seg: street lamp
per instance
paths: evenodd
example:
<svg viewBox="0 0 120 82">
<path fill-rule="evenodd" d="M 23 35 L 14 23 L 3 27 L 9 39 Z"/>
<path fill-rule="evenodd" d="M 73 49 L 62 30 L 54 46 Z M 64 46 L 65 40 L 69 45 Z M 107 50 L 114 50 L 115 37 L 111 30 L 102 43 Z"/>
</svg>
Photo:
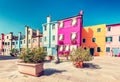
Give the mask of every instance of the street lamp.
<svg viewBox="0 0 120 82">
<path fill-rule="evenodd" d="M 60 63 L 59 54 L 58 56 L 58 51 L 59 45 L 54 46 L 56 47 L 57 55 L 57 59 L 56 63 Z"/>
</svg>

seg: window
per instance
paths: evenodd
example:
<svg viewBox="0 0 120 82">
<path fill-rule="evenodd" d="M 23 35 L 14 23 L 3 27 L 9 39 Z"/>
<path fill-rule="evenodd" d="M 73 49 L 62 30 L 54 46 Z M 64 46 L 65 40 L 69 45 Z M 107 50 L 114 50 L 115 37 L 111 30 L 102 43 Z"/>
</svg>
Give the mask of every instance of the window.
<svg viewBox="0 0 120 82">
<path fill-rule="evenodd" d="M 97 52 L 100 52 L 101 50 L 101 48 L 99 47 L 97 47 Z"/>
<path fill-rule="evenodd" d="M 20 44 L 22 44 L 22 41 L 20 41 Z"/>
<path fill-rule="evenodd" d="M 47 39 L 45 35 L 44 39 L 45 43 Z"/>
<path fill-rule="evenodd" d="M 5 42 L 5 45 L 7 45 L 7 42 Z"/>
<path fill-rule="evenodd" d="M 110 47 L 106 47 L 106 52 L 110 52 Z"/>
<path fill-rule="evenodd" d="M 75 18 L 73 18 L 71 22 L 72 22 L 72 26 L 75 26 L 77 23 L 77 19 Z"/>
<path fill-rule="evenodd" d="M 33 39 L 33 44 L 35 41 L 35 39 Z"/>
<path fill-rule="evenodd" d="M 4 42 L 2 42 L 2 45 L 4 45 Z"/>
<path fill-rule="evenodd" d="M 18 42 L 15 43 L 18 44 Z"/>
<path fill-rule="evenodd" d="M 82 41 L 84 44 L 86 41 L 85 37 Z"/>
<path fill-rule="evenodd" d="M 112 42 L 112 37 L 106 37 L 106 42 Z"/>
<path fill-rule="evenodd" d="M 101 32 L 101 28 L 99 28 L 98 27 L 97 32 Z"/>
<path fill-rule="evenodd" d="M 119 42 L 120 40 L 120 35 L 119 37 Z"/>
<path fill-rule="evenodd" d="M 9 36 L 7 36 L 7 39 L 9 39 Z"/>
<path fill-rule="evenodd" d="M 71 34 L 71 39 L 73 40 L 77 38 L 77 33 L 75 32 Z"/>
<path fill-rule="evenodd" d="M 107 31 L 111 31 L 111 27 L 109 27 L 108 26 Z"/>
<path fill-rule="evenodd" d="M 34 35 L 32 36 L 36 36 L 36 33 L 35 32 L 31 33 Z"/>
<path fill-rule="evenodd" d="M 96 42 L 96 38 L 92 38 L 92 42 Z"/>
<path fill-rule="evenodd" d="M 63 51 L 63 45 L 61 45 L 59 49 L 59 51 Z"/>
<path fill-rule="evenodd" d="M 53 24 L 52 27 L 52 29 L 55 29 L 55 24 Z"/>
<path fill-rule="evenodd" d="M 52 38 L 53 41 L 55 41 L 55 35 L 53 35 Z"/>
<path fill-rule="evenodd" d="M 24 43 L 25 45 L 25 41 L 24 39 Z"/>
<path fill-rule="evenodd" d="M 86 47 L 83 48 L 86 50 Z"/>
<path fill-rule="evenodd" d="M 64 26 L 63 21 L 61 21 L 59 27 L 62 28 Z"/>
<path fill-rule="evenodd" d="M 69 51 L 69 45 L 67 45 L 66 44 L 65 51 Z"/>
<path fill-rule="evenodd" d="M 40 42 L 42 42 L 42 38 L 40 38 Z"/>
<path fill-rule="evenodd" d="M 47 30 L 47 26 L 45 24 L 44 26 L 44 30 L 46 31 Z"/>
<path fill-rule="evenodd" d="M 60 34 L 59 36 L 59 40 L 64 40 L 64 38 L 63 34 Z"/>
<path fill-rule="evenodd" d="M 4 49 L 2 49 L 2 52 L 4 52 Z"/>
<path fill-rule="evenodd" d="M 28 43 L 30 43 L 30 39 L 29 38 Z"/>
<path fill-rule="evenodd" d="M 12 42 L 12 45 L 15 45 L 15 42 Z"/>
<path fill-rule="evenodd" d="M 30 31 L 28 31 L 28 34 L 30 34 Z"/>
</svg>

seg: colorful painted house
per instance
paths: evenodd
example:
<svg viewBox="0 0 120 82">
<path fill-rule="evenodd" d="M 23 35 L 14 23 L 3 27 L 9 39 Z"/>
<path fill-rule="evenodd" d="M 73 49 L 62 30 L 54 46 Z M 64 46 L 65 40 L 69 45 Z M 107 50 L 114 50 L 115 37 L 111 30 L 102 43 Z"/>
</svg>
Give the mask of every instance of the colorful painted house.
<svg viewBox="0 0 120 82">
<path fill-rule="evenodd" d="M 97 56 L 104 55 L 105 55 L 105 48 L 106 44 L 105 40 L 106 32 L 106 25 L 104 24 L 100 24 L 102 25 L 98 25 L 85 27 L 82 29 L 82 42 L 81 40 L 82 44 L 82 47 L 86 48 L 90 48 L 90 51 L 91 55 Z"/>
<path fill-rule="evenodd" d="M 39 45 L 43 43 L 39 41 L 41 41 L 42 33 L 41 34 L 39 30 L 35 30 L 31 28 L 28 26 L 26 26 L 25 29 L 25 42 L 26 48 L 35 48 L 36 47 L 37 48 L 41 46 Z"/>
<path fill-rule="evenodd" d="M 56 56 L 57 54 L 56 46 L 57 44 L 57 38 L 58 34 L 57 36 L 58 32 L 57 34 L 58 30 L 57 23 L 56 21 L 51 21 L 51 17 L 49 16 L 47 16 L 47 23 L 43 24 L 42 23 L 43 31 L 43 47 L 46 48 L 47 52 L 47 55 L 52 55 Z"/>
<path fill-rule="evenodd" d="M 11 32 L 7 34 L 1 34 L 2 39 L 1 43 L 2 41 L 1 46 L 1 54 L 4 55 L 10 55 L 11 51 L 10 53 L 10 50 L 16 47 L 15 43 L 18 38 L 17 36 L 13 35 L 13 32 Z"/>
<path fill-rule="evenodd" d="M 58 47 L 59 45 L 58 53 L 59 55 L 68 54 L 69 54 L 70 50 L 71 52 L 73 48 L 75 49 L 79 46 L 81 46 L 81 42 L 82 36 L 81 38 L 83 23 L 82 25 L 83 21 L 83 13 L 81 10 L 80 13 L 78 15 L 71 17 L 60 20 L 58 20 Z"/>
<path fill-rule="evenodd" d="M 109 55 L 120 55 L 120 24 L 110 24 L 112 25 L 107 25 L 106 28 L 107 32 L 106 33 L 106 54 Z"/>
<path fill-rule="evenodd" d="M 15 43 L 15 48 L 18 49 L 19 52 L 21 52 L 22 48 L 23 48 L 25 47 L 21 46 L 25 44 L 25 35 L 23 35 L 20 31 L 18 34 L 18 38 Z"/>
<path fill-rule="evenodd" d="M 3 53 L 4 45 L 3 47 L 4 39 L 4 35 L 5 34 L 1 33 L 0 40 L 0 52 L 1 56 Z"/>
</svg>

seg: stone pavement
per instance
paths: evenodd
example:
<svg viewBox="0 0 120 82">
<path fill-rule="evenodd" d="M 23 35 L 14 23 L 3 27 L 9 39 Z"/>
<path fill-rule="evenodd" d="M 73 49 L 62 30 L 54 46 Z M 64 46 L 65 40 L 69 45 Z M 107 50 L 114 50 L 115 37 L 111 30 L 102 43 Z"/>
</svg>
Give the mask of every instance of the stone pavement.
<svg viewBox="0 0 120 82">
<path fill-rule="evenodd" d="M 27 75 L 22 74 L 18 72 L 16 62 L 19 60 L 10 58 L 12 59 L 1 60 L 2 58 L 0 60 L 0 82 L 120 82 L 120 57 L 114 57 L 104 56 L 102 57 L 95 57 L 94 60 L 90 61 L 91 62 L 86 62 L 85 67 L 86 68 L 81 68 L 83 69 L 73 67 L 72 63 L 70 62 L 63 62 L 59 64 L 55 64 L 52 62 L 45 62 L 44 67 L 44 75 L 43 75 L 39 77 L 35 77 Z"/>
</svg>

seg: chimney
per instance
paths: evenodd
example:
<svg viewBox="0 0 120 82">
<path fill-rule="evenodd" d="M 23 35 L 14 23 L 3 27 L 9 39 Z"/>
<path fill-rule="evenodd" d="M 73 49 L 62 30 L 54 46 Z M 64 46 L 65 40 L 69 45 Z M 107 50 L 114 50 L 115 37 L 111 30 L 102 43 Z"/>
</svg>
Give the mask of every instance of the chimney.
<svg viewBox="0 0 120 82">
<path fill-rule="evenodd" d="M 48 17 L 47 15 L 47 23 L 50 23 L 51 19 L 51 18 L 50 14 Z"/>
<path fill-rule="evenodd" d="M 83 11 L 82 9 L 79 13 L 79 15 L 83 15 Z"/>
</svg>

